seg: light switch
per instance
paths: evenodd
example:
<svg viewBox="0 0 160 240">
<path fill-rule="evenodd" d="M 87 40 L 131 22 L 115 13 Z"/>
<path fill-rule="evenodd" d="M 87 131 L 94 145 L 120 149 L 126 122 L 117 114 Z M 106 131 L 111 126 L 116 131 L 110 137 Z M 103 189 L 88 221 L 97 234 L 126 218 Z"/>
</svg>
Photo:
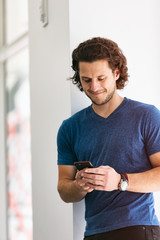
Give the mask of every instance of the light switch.
<svg viewBox="0 0 160 240">
<path fill-rule="evenodd" d="M 48 23 L 48 0 L 41 0 L 40 5 L 40 21 L 42 22 L 42 26 L 45 27 Z"/>
</svg>

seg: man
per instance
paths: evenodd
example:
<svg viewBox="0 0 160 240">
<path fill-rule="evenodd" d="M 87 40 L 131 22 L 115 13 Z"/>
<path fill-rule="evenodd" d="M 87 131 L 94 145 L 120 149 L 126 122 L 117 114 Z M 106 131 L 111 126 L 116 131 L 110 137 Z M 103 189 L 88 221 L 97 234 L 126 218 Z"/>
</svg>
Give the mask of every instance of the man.
<svg viewBox="0 0 160 240">
<path fill-rule="evenodd" d="M 86 226 L 84 240 L 119 240 L 123 239 L 136 240 L 143 240 L 160 239 L 160 232 L 159 223 L 155 213 L 154 207 L 153 192 L 160 190 L 160 112 L 154 106 L 123 98 L 118 94 L 117 89 L 123 89 L 128 79 L 128 72 L 126 59 L 116 43 L 108 39 L 100 38 L 93 38 L 82 43 L 73 51 L 72 58 L 72 67 L 75 72 L 72 81 L 92 100 L 92 105 L 82 110 L 63 122 L 58 133 L 58 157 L 59 173 L 58 190 L 61 197 L 65 202 L 76 202 L 85 198 L 85 214 Z M 93 164 L 94 168 L 86 168 L 77 172 L 74 164 L 76 161 L 89 161 Z"/>
</svg>

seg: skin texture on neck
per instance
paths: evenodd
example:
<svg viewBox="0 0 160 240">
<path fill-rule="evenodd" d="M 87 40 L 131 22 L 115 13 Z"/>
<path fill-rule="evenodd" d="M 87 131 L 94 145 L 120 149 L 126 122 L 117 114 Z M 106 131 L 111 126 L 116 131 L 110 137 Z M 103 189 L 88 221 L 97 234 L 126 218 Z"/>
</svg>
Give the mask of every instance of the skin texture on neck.
<svg viewBox="0 0 160 240">
<path fill-rule="evenodd" d="M 100 106 L 96 105 L 92 103 L 92 108 L 96 114 L 100 115 L 101 117 L 105 118 L 109 117 L 110 114 L 115 111 L 118 106 L 123 102 L 124 98 L 119 95 L 118 94 L 116 90 L 115 89 L 115 93 L 112 97 L 107 103 Z"/>
</svg>

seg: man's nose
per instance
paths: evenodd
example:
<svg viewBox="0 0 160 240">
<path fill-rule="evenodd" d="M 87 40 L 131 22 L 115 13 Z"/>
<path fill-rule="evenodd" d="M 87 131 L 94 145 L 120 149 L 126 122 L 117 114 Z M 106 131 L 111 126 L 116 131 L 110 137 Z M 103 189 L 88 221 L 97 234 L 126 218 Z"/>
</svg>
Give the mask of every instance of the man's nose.
<svg viewBox="0 0 160 240">
<path fill-rule="evenodd" d="M 99 89 L 99 82 L 96 80 L 92 79 L 90 87 L 91 90 L 95 92 Z"/>
</svg>

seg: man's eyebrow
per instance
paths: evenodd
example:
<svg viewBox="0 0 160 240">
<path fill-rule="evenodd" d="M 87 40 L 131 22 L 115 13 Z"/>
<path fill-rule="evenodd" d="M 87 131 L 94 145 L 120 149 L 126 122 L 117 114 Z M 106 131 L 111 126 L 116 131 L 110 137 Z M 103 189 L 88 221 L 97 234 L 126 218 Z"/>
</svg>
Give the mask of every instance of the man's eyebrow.
<svg viewBox="0 0 160 240">
<path fill-rule="evenodd" d="M 80 77 L 83 79 L 92 79 L 90 77 L 82 76 Z"/>
<path fill-rule="evenodd" d="M 106 75 L 103 74 L 98 76 L 96 77 L 104 77 Z"/>
<path fill-rule="evenodd" d="M 86 79 L 92 79 L 89 77 L 85 76 L 81 76 L 81 78 Z M 104 74 L 97 76 L 97 78 L 102 77 L 104 77 L 106 75 Z"/>
</svg>

